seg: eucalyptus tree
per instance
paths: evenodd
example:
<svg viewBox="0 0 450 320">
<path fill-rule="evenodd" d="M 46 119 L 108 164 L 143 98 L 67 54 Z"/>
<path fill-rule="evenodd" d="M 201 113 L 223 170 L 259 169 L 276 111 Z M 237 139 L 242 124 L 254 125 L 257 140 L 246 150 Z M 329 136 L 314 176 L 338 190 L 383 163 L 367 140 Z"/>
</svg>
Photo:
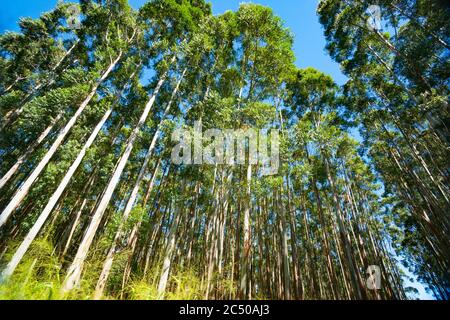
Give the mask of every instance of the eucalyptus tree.
<svg viewBox="0 0 450 320">
<path fill-rule="evenodd" d="M 292 47 L 292 34 L 285 28 L 281 19 L 274 15 L 271 9 L 263 6 L 248 4 L 242 4 L 236 13 L 237 29 L 239 33 L 237 39 L 239 45 L 237 55 L 236 66 L 240 75 L 237 88 L 237 126 L 246 126 L 246 114 L 257 114 L 265 111 L 264 108 L 257 110 L 264 100 L 270 98 L 280 85 L 280 80 L 276 77 L 281 77 L 280 70 L 289 69 L 293 60 Z M 251 254 L 251 218 L 250 214 L 252 210 L 251 187 L 252 175 L 252 165 L 250 160 L 247 165 L 246 176 L 246 198 L 243 203 L 244 208 L 243 221 L 243 245 L 239 273 L 240 298 L 251 298 L 249 284 L 249 274 L 252 261 Z M 271 54 L 272 51 L 280 60 L 272 59 Z M 287 264 L 287 256 L 283 262 Z M 290 277 L 286 273 L 284 277 Z"/>
<path fill-rule="evenodd" d="M 365 248 L 364 242 L 360 240 L 368 234 L 358 234 L 357 230 L 365 229 L 370 220 L 377 219 L 377 216 L 362 216 L 362 210 L 352 197 L 350 186 L 346 184 L 348 180 L 348 170 L 353 170 L 353 164 L 349 160 L 354 156 L 360 167 L 365 169 L 369 182 L 371 173 L 356 153 L 355 142 L 351 142 L 344 131 L 348 124 L 343 118 L 344 111 L 337 93 L 337 88 L 332 79 L 312 68 L 299 70 L 288 84 L 289 93 L 287 103 L 292 106 L 292 112 L 299 120 L 296 126 L 296 135 L 300 142 L 300 146 L 296 146 L 294 153 L 305 158 L 299 163 L 304 166 L 296 168 L 303 174 L 317 166 L 322 174 L 312 173 L 306 176 L 316 203 L 316 210 L 321 231 L 321 247 L 325 256 L 325 261 L 327 269 L 326 275 L 330 284 L 334 298 L 342 295 L 351 298 L 366 298 L 371 293 L 365 289 L 362 276 L 359 272 L 360 268 L 367 268 L 367 252 L 373 248 Z M 333 250 L 337 250 L 338 260 L 338 267 L 334 259 Z M 353 192 L 357 192 L 366 188 L 355 185 Z M 341 196 L 341 190 L 348 191 L 347 196 Z M 396 292 L 396 297 L 401 296 L 402 292 Z M 382 259 L 383 255 L 377 255 L 376 259 Z M 339 284 L 343 280 L 344 291 Z M 331 230 L 331 237 L 327 234 L 327 230 Z M 373 250 L 380 250 L 376 244 Z"/>
<path fill-rule="evenodd" d="M 70 267 L 68 269 L 63 288 L 63 291 L 69 291 L 77 285 L 80 279 L 83 264 L 104 212 L 106 209 L 119 180 L 133 147 L 134 143 L 141 128 L 144 124 L 153 105 L 160 89 L 167 77 L 167 69 L 171 67 L 170 64 L 176 62 L 176 51 L 173 53 L 173 47 L 180 44 L 186 40 L 189 32 L 193 25 L 192 19 L 201 17 L 202 10 L 206 8 L 201 2 L 197 9 L 195 5 L 185 1 L 180 4 L 175 1 L 159 1 L 151 2 L 141 8 L 139 20 L 144 26 L 145 32 L 143 36 L 144 46 L 146 41 L 156 36 L 156 40 L 163 43 L 164 47 L 157 48 L 160 50 L 168 50 L 163 55 L 162 61 L 167 60 L 168 66 L 163 65 L 158 82 L 152 94 L 146 104 L 138 123 L 128 139 L 124 152 L 119 160 L 112 176 L 97 208 Z M 155 10 L 159 7 L 163 7 L 163 11 Z M 172 19 L 179 19 L 176 21 L 170 20 Z"/>
<path fill-rule="evenodd" d="M 0 140 L 2 151 L 1 156 L 6 170 L 10 164 L 9 171 L 2 171 L 3 176 L 0 183 L 0 189 L 10 180 L 23 164 L 27 162 L 38 147 L 50 134 L 63 116 L 63 112 L 53 114 L 55 107 L 43 106 L 36 110 L 36 104 L 44 101 L 45 97 L 55 100 L 57 94 L 63 95 L 63 91 L 55 89 L 65 86 L 60 83 L 65 71 L 83 57 L 77 34 L 62 23 L 68 16 L 67 8 L 71 5 L 61 3 L 52 11 L 44 14 L 38 19 L 34 20 L 27 18 L 20 21 L 21 33 L 7 33 L 3 35 L 4 43 L 1 50 L 6 57 L 5 61 L 14 73 L 24 72 L 24 68 L 31 68 L 28 75 L 18 76 L 14 84 L 8 86 L 9 90 L 5 89 L 0 99 L 1 108 L 5 110 L 2 120 L 2 136 Z M 42 132 L 44 122 L 49 125 Z M 44 90 L 51 91 L 48 95 Z M 29 61 L 36 58 L 35 62 Z M 5 69 L 5 75 L 9 72 Z M 20 119 L 19 115 L 23 115 Z"/>
<path fill-rule="evenodd" d="M 147 171 L 147 169 L 158 139 L 161 133 L 163 122 L 171 107 L 175 99 L 181 82 L 186 72 L 186 68 L 180 76 L 168 102 L 163 114 L 160 122 L 157 127 L 152 139 L 151 143 L 147 151 L 142 165 L 140 169 L 132 190 L 130 195 L 126 203 L 122 218 L 122 222 L 119 226 L 112 244 L 104 263 L 101 275 L 97 284 L 95 295 L 96 298 L 100 298 L 102 294 L 107 281 L 114 257 L 114 254 L 116 250 L 117 243 L 122 235 L 123 224 L 126 222 L 135 204 L 142 181 Z"/>
<path fill-rule="evenodd" d="M 132 26 L 119 24 L 120 20 L 113 22 L 118 24 L 116 28 L 112 29 L 112 33 L 117 36 L 116 40 L 110 40 L 109 29 L 107 23 L 102 26 L 106 30 L 105 39 L 97 37 L 97 41 L 93 40 L 93 45 L 97 45 L 97 55 L 99 59 L 95 62 L 97 66 L 100 65 L 100 59 L 104 59 L 107 63 L 101 74 L 100 78 L 95 80 L 87 95 L 78 107 L 75 112 L 66 124 L 59 132 L 54 141 L 47 152 L 37 165 L 33 171 L 25 181 L 21 185 L 9 203 L 3 210 L 0 216 L 0 226 L 4 225 L 8 218 L 19 205 L 33 184 L 59 147 L 63 142 L 65 138 L 81 114 L 95 95 L 99 86 L 102 84 L 116 66 L 124 54 L 126 47 L 133 39 L 136 33 L 136 29 L 132 30 Z M 96 21 L 100 21 L 98 15 L 104 15 L 101 8 L 97 6 L 87 7 L 92 10 L 92 15 L 89 15 L 90 11 L 86 12 L 87 20 L 89 25 L 91 19 Z"/>
<path fill-rule="evenodd" d="M 108 108 L 100 120 L 97 124 L 83 147 L 72 164 L 55 191 L 52 195 L 36 222 L 31 229 L 7 267 L 2 274 L 3 277 L 7 277 L 11 275 L 25 253 L 31 243 L 35 238 L 50 214 L 81 163 L 87 151 L 93 143 L 102 128 L 112 113 L 116 102 L 115 100 L 109 109 Z M 121 100 L 123 93 L 131 80 L 135 77 L 136 73 L 140 68 L 131 61 L 131 67 L 137 69 L 133 71 L 129 71 L 130 75 L 122 89 L 119 88 L 115 98 Z"/>
<path fill-rule="evenodd" d="M 61 73 L 65 66 L 71 59 L 72 54 L 78 43 L 76 33 L 62 23 L 70 16 L 69 7 L 74 4 L 59 3 L 53 11 L 45 13 L 37 19 L 23 18 L 19 23 L 20 33 L 9 32 L 1 37 L 1 50 L 4 61 L 4 87 L 2 95 L 15 92 L 7 104 L 3 104 L 2 107 L 9 109 L 3 116 L 1 127 L 2 131 L 8 126 L 23 112 L 25 103 L 42 90 L 55 82 L 55 77 Z"/>
<path fill-rule="evenodd" d="M 327 48 L 333 58 L 340 63 L 350 80 L 346 87 L 350 108 L 362 124 L 367 144 L 389 192 L 401 199 L 401 204 L 410 214 L 403 217 L 414 221 L 418 238 L 424 241 L 422 245 L 441 263 L 433 263 L 432 273 L 440 274 L 443 283 L 448 282 L 448 274 L 445 270 L 449 255 L 447 234 L 449 222 L 447 214 L 449 209 L 447 168 L 448 164 L 448 88 L 445 84 L 448 52 L 448 27 L 443 21 L 448 20 L 449 10 L 443 10 L 438 2 L 428 3 L 421 1 L 380 1 L 375 8 L 378 13 L 379 25 L 367 23 L 370 1 L 320 1 L 318 12 L 328 41 Z"/>
<path fill-rule="evenodd" d="M 448 197 L 445 118 L 445 75 L 446 29 L 442 27 L 447 13 L 426 12 L 421 1 L 379 1 L 383 23 L 396 33 L 392 36 L 367 23 L 368 1 L 320 1 L 319 11 L 332 57 L 339 61 L 350 81 L 340 89 L 330 77 L 312 68 L 298 70 L 294 67 L 293 36 L 269 7 L 242 3 L 237 11 L 212 16 L 210 5 L 201 0 L 153 0 L 134 11 L 125 0 L 80 1 L 83 18 L 79 29 L 70 30 L 63 20 L 70 14 L 70 4 L 60 3 L 55 10 L 36 20 L 22 20 L 22 33 L 2 35 L 0 41 L 0 104 L 2 117 L 8 121 L 0 141 L 1 177 L 0 204 L 3 208 L 0 253 L 3 268 L 0 296 L 21 281 L 62 298 L 247 299 L 405 299 L 407 290 L 396 259 L 406 258 L 412 271 L 429 284 L 436 297 L 448 298 L 446 247 Z M 267 176 L 262 157 L 257 165 L 250 155 L 242 164 L 221 163 L 217 148 L 219 139 L 206 129 L 229 129 L 246 134 L 245 151 L 256 142 L 260 149 L 269 149 L 263 136 L 252 135 L 251 129 L 264 132 L 279 130 L 279 145 L 271 141 L 270 152 L 279 151 L 280 165 L 275 173 Z M 182 127 L 191 135 L 193 144 L 182 153 L 194 151 L 194 165 L 174 164 L 172 132 Z M 380 266 L 383 285 L 380 290 L 367 290 L 365 270 L 371 265 Z M 43 245 L 50 251 L 43 266 L 39 253 Z M 365 143 L 350 137 L 358 127 Z M 417 54 L 421 66 L 412 64 L 411 53 Z"/>
</svg>

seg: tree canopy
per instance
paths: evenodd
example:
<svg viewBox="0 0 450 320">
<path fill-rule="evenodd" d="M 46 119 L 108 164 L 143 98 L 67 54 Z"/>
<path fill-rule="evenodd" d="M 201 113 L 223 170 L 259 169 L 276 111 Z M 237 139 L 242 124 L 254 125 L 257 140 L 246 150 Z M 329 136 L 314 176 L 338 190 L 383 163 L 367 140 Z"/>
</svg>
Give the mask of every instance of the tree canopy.
<svg viewBox="0 0 450 320">
<path fill-rule="evenodd" d="M 203 0 L 151 0 L 135 11 L 126 0 L 83 0 L 78 3 L 58 2 L 57 7 L 36 19 L 24 18 L 19 21 L 20 31 L 0 34 L 0 299 L 415 299 L 415 288 L 409 286 L 405 268 L 419 279 L 437 299 L 449 299 L 450 223 L 448 68 L 450 11 L 440 3 L 421 0 L 378 0 L 379 24 L 369 24 L 371 0 L 321 0 L 316 8 L 327 42 L 326 50 L 341 66 L 349 81 L 339 87 L 331 76 L 313 68 L 296 68 L 292 33 L 270 7 L 243 2 L 237 10 L 213 16 L 211 5 Z M 216 129 L 242 131 L 249 129 L 279 134 L 279 169 L 269 176 L 248 157 L 244 163 L 197 164 L 173 163 L 173 132 L 182 128 L 192 136 L 192 150 L 208 146 L 212 137 L 195 135 L 200 122 L 202 131 Z M 382 285 L 374 290 L 370 270 L 376 265 Z M 244 145 L 249 149 L 253 141 L 263 145 L 261 136 L 254 136 Z M 74 10 L 80 13 L 78 26 L 70 24 Z M 362 139 L 353 137 L 357 129 Z"/>
</svg>

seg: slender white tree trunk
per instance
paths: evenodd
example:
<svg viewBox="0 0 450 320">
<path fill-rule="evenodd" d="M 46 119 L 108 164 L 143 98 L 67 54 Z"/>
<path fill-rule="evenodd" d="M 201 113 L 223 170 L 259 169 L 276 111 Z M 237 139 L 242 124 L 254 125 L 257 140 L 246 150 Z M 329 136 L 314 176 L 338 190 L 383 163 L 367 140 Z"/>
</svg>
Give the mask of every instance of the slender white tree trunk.
<svg viewBox="0 0 450 320">
<path fill-rule="evenodd" d="M 111 247 L 104 262 L 101 274 L 97 283 L 94 295 L 94 299 L 97 300 L 101 298 L 103 294 L 112 266 L 114 259 L 114 255 L 116 251 L 116 248 L 122 234 L 124 224 L 128 218 L 131 208 L 129 211 L 125 211 L 118 229 L 116 233 Z M 150 194 L 153 188 L 155 180 L 160 165 L 159 161 L 153 173 L 152 178 L 150 184 L 148 188 L 147 194 Z M 132 234 L 137 232 L 138 223 L 133 230 Z M 131 197 L 130 198 L 129 202 L 130 204 Z"/>
<path fill-rule="evenodd" d="M 142 126 L 143 126 L 154 103 L 157 95 L 166 77 L 167 71 L 160 79 L 151 97 L 147 103 L 137 125 L 134 129 L 129 138 L 124 152 L 120 158 L 103 196 L 93 216 L 89 226 L 84 236 L 73 261 L 68 270 L 62 289 L 63 292 L 66 292 L 78 285 L 81 275 L 83 265 L 89 249 L 102 218 L 114 191 L 120 179 L 122 173 L 133 148 L 134 143 Z M 174 56 L 171 62 L 173 63 L 176 57 Z"/>
<path fill-rule="evenodd" d="M 82 203 L 80 208 L 78 209 L 75 220 L 69 232 L 69 234 L 64 248 L 62 252 L 61 257 L 63 257 L 66 255 L 67 251 L 69 248 L 74 234 L 80 220 L 81 216 L 81 214 L 87 203 L 87 198 L 85 198 Z"/>
<path fill-rule="evenodd" d="M 288 244 L 287 225 L 285 217 L 285 213 L 282 202 L 281 195 L 283 193 L 280 193 L 278 198 L 280 211 L 279 212 L 280 218 L 279 224 L 281 240 L 281 248 L 283 260 L 282 262 L 283 268 L 284 290 L 284 297 L 287 301 L 291 299 L 290 290 L 291 279 L 290 278 L 289 257 Z"/>
<path fill-rule="evenodd" d="M 59 132 L 58 136 L 44 157 L 23 184 L 19 188 L 17 192 L 3 211 L 0 216 L 0 227 L 4 225 L 11 214 L 19 205 L 28 192 L 31 186 L 48 163 L 68 133 L 74 125 L 76 121 L 95 94 L 100 85 L 114 68 L 122 56 L 121 52 L 117 57 L 109 66 L 102 76 L 96 83 L 89 94 L 82 103 L 78 109 L 63 129 Z"/>
<path fill-rule="evenodd" d="M 48 126 L 41 134 L 26 150 L 17 160 L 16 162 L 0 180 L 0 189 L 2 189 L 9 180 L 17 171 L 20 167 L 28 158 L 42 142 L 48 135 L 52 130 L 55 125 L 62 117 L 63 113 L 60 113 Z"/>
<path fill-rule="evenodd" d="M 71 53 L 76 47 L 78 45 L 79 41 L 79 39 L 77 39 L 71 47 L 66 52 L 61 58 L 56 65 L 52 68 L 52 72 L 56 71 L 56 70 L 62 63 Z"/>
<path fill-rule="evenodd" d="M 8 86 L 2 91 L 1 95 L 4 95 L 5 94 L 12 89 L 17 82 L 24 79 L 25 78 L 23 78 L 19 76 L 20 77 L 18 77 Z"/>
<path fill-rule="evenodd" d="M 241 257 L 240 281 L 241 299 L 247 299 L 247 295 L 249 294 L 248 282 L 249 262 L 251 247 L 250 231 L 251 231 L 250 219 L 251 199 L 251 189 L 252 169 L 250 161 L 247 167 L 247 196 L 244 214 L 243 233 L 243 249 Z"/>
<path fill-rule="evenodd" d="M 112 108 L 110 108 L 104 115 L 94 130 L 75 160 L 72 164 L 56 190 L 41 213 L 37 220 L 17 250 L 12 259 L 2 274 L 2 278 L 9 277 L 14 271 L 26 252 L 29 246 L 36 237 L 62 194 L 69 183 L 73 175 L 85 156 L 87 149 L 91 146 L 102 127 L 112 112 Z"/>
<path fill-rule="evenodd" d="M 186 70 L 185 69 L 175 88 L 172 93 L 170 100 L 166 107 L 165 111 L 158 126 L 148 150 L 147 151 L 145 158 L 130 196 L 123 214 L 123 219 L 126 220 L 132 209 L 135 203 L 138 193 L 140 184 L 145 175 L 146 169 L 150 160 L 157 141 L 159 137 L 161 130 L 162 123 L 168 113 L 177 93 L 180 84 L 185 74 Z"/>
<path fill-rule="evenodd" d="M 34 94 L 44 86 L 43 82 L 36 87 L 28 94 L 25 97 L 21 102 L 21 106 L 15 109 L 10 111 L 3 117 L 3 121 L 0 125 L 0 130 L 2 130 L 8 125 L 23 112 L 25 106 L 25 102 Z M 61 64 L 71 53 L 78 43 L 79 41 L 78 39 L 72 46 L 64 55 L 52 69 L 51 71 L 54 72 Z M 16 80 L 4 93 L 10 90 L 15 84 L 19 80 Z M 45 85 L 50 85 L 56 81 L 53 79 Z"/>
<path fill-rule="evenodd" d="M 104 263 L 103 268 L 96 287 L 94 299 L 98 299 L 102 296 L 104 288 L 110 272 L 114 258 L 117 242 L 122 233 L 123 226 L 132 210 L 136 201 L 140 184 L 146 172 L 146 169 L 150 160 L 157 141 L 159 137 L 162 123 L 168 113 L 178 91 L 182 80 L 187 70 L 185 68 L 176 86 L 173 91 L 169 101 L 155 133 L 144 160 L 132 191 L 129 198 L 123 214 L 121 223 L 120 224 L 111 248 Z"/>
<path fill-rule="evenodd" d="M 163 262 L 163 266 L 161 275 L 158 286 L 157 295 L 157 300 L 162 300 L 164 297 L 166 287 L 170 270 L 172 257 L 175 247 L 176 235 L 181 214 L 181 210 L 177 209 L 175 213 L 176 215 L 172 226 L 170 230 L 167 247 Z"/>
</svg>

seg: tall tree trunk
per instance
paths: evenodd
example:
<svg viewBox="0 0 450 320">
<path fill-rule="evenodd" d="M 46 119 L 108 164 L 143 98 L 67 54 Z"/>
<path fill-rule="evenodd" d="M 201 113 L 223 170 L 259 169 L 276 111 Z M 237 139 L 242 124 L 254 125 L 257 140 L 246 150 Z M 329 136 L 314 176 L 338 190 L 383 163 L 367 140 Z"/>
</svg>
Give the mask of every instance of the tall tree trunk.
<svg viewBox="0 0 450 320">
<path fill-rule="evenodd" d="M 106 112 L 93 131 L 87 141 L 70 167 L 56 190 L 51 197 L 31 229 L 19 247 L 2 275 L 4 277 L 9 277 L 14 271 L 16 267 L 23 257 L 28 248 L 39 232 L 62 194 L 69 183 L 73 175 L 82 161 L 88 149 L 91 146 L 104 124 L 112 113 L 113 108 L 111 107 Z"/>
<path fill-rule="evenodd" d="M 171 107 L 183 78 L 187 69 L 184 70 L 177 84 L 167 105 L 164 113 L 158 126 L 148 150 L 131 193 L 124 210 L 121 222 L 117 231 L 116 236 L 105 260 L 103 267 L 95 292 L 94 299 L 99 299 L 103 292 L 113 262 L 115 250 L 117 242 L 121 235 L 124 224 L 128 218 L 136 201 L 142 179 L 143 179 L 147 170 L 147 167 L 153 153 L 157 140 L 159 136 L 162 124 Z"/>
<path fill-rule="evenodd" d="M 4 116 L 0 125 L 0 132 L 7 126 L 11 124 L 23 111 L 26 103 L 30 98 L 34 96 L 34 94 L 45 86 L 46 84 L 42 83 L 35 87 L 32 92 L 27 95 L 22 101 L 19 107 L 9 112 Z M 58 68 L 66 58 L 66 57 L 70 55 L 73 50 L 78 44 L 79 40 L 77 40 L 72 46 L 64 55 L 52 69 L 51 72 L 55 72 Z M 15 84 L 19 80 L 15 79 L 17 80 L 5 90 L 2 94 L 3 94 L 10 90 Z M 52 84 L 56 80 L 52 78 L 46 85 L 48 86 Z M 19 79 L 24 80 L 25 78 Z"/>
<path fill-rule="evenodd" d="M 243 299 L 252 298 L 248 296 L 249 291 L 248 286 L 248 280 L 251 245 L 251 224 L 250 220 L 251 200 L 251 189 L 252 167 L 250 160 L 247 169 L 247 190 L 246 195 L 244 215 L 243 230 L 243 248 L 241 256 L 240 278 L 240 282 L 239 286 L 240 290 L 240 298 Z"/>
<path fill-rule="evenodd" d="M 176 207 L 175 214 L 172 225 L 170 229 L 167 241 L 167 245 L 166 250 L 164 256 L 162 269 L 160 278 L 158 284 L 157 295 L 157 299 L 160 300 L 164 298 L 165 292 L 167 285 L 173 254 L 175 248 L 176 236 L 178 229 L 178 225 L 181 218 L 182 209 L 180 205 Z M 184 186 L 181 188 L 184 189 Z"/>
<path fill-rule="evenodd" d="M 154 103 L 157 95 L 166 78 L 166 72 L 160 79 L 151 97 L 147 103 L 141 116 L 138 123 L 131 134 L 127 142 L 125 150 L 120 158 L 113 174 L 109 182 L 105 192 L 96 210 L 88 228 L 79 247 L 76 255 L 71 265 L 68 270 L 62 289 L 63 292 L 67 292 L 77 286 L 80 280 L 82 270 L 87 254 L 96 232 L 115 189 L 120 179 L 122 173 L 133 148 L 135 141 L 142 126 L 143 126 Z M 175 55 L 171 62 L 175 62 Z"/>
<path fill-rule="evenodd" d="M 21 186 L 9 203 L 0 215 L 0 227 L 4 225 L 11 214 L 19 205 L 28 192 L 34 182 L 48 163 L 58 148 L 62 143 L 64 139 L 74 125 L 76 121 L 91 100 L 94 96 L 98 88 L 108 76 L 117 64 L 122 56 L 122 52 L 120 52 L 114 61 L 109 66 L 98 81 L 97 81 L 89 94 L 82 103 L 78 109 L 63 129 L 59 132 L 58 136 L 46 154 L 28 178 Z"/>
<path fill-rule="evenodd" d="M 56 118 L 52 120 L 50 124 L 47 127 L 35 141 L 30 145 L 28 147 L 24 153 L 20 156 L 12 167 L 8 171 L 0 180 L 0 189 L 2 189 L 9 180 L 17 171 L 20 167 L 36 149 L 40 145 L 53 129 L 55 125 L 62 117 L 63 113 L 59 113 Z"/>
</svg>

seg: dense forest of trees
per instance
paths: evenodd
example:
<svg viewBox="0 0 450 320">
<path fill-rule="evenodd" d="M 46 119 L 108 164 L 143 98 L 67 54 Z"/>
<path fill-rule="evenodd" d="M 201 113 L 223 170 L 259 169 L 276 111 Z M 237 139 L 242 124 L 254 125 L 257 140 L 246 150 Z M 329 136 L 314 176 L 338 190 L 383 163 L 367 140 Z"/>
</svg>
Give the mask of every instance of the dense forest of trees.
<svg viewBox="0 0 450 320">
<path fill-rule="evenodd" d="M 340 88 L 331 77 L 313 68 L 299 69 L 294 65 L 293 35 L 270 8 L 245 2 L 237 11 L 214 16 L 205 0 L 151 0 L 136 11 L 124 0 L 82 0 L 78 3 L 59 2 L 55 9 L 35 19 L 20 19 L 20 31 L 0 34 L 0 299 L 406 299 L 415 296 L 415 289 L 407 286 L 406 268 L 420 280 L 437 299 L 450 299 L 450 249 L 449 116 L 448 97 L 450 13 L 444 1 L 414 0 L 377 0 L 382 27 L 370 26 L 368 9 L 374 0 L 321 0 L 317 9 L 330 56 L 340 64 L 349 81 Z M 203 128 L 280 130 L 280 167 L 276 175 L 262 175 L 260 166 L 248 162 L 243 165 L 175 165 L 171 160 L 173 129 L 182 127 L 191 128 L 200 120 Z M 381 269 L 381 287 L 376 291 L 367 286 L 367 267 L 374 265 Z M 361 140 L 349 133 L 360 130 Z"/>
</svg>

